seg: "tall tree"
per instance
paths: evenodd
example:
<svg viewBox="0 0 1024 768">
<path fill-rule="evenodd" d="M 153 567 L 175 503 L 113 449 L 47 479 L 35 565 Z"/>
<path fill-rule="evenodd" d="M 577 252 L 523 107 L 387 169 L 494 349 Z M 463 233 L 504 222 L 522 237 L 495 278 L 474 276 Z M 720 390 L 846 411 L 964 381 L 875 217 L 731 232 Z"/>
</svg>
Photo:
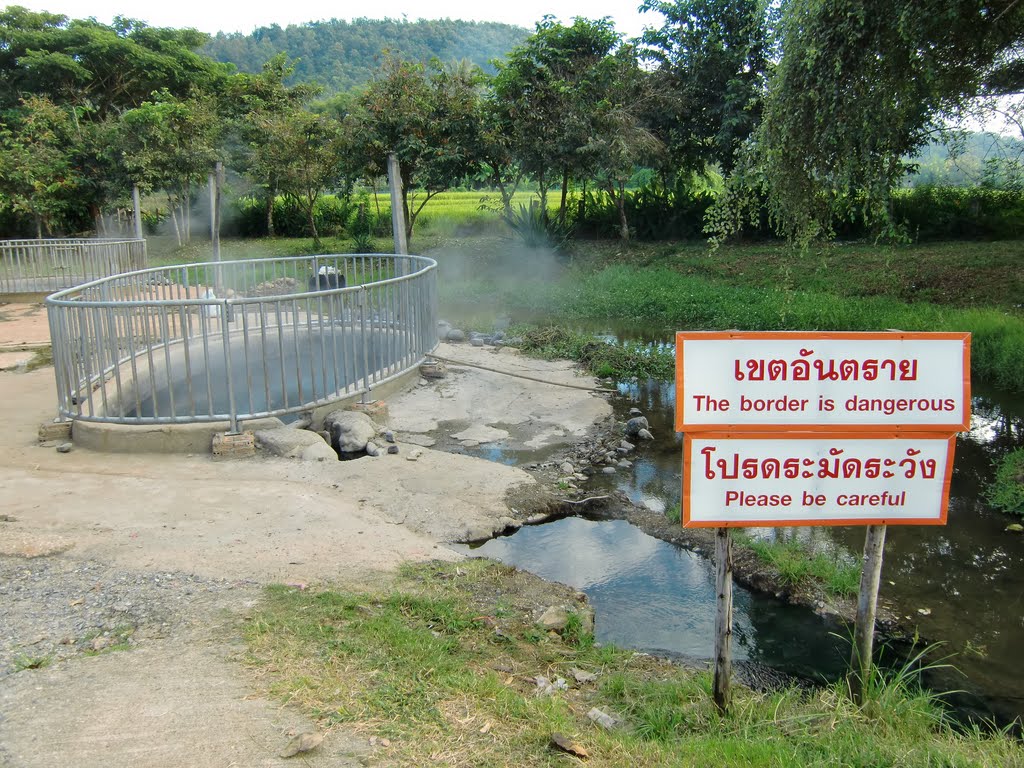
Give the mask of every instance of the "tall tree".
<svg viewBox="0 0 1024 768">
<path fill-rule="evenodd" d="M 561 197 L 558 217 L 564 221 L 569 180 L 574 176 L 586 176 L 586 160 L 580 150 L 591 142 L 593 127 L 592 120 L 597 105 L 603 97 L 604 82 L 600 72 L 602 64 L 618 45 L 620 38 L 609 19 L 594 21 L 578 18 L 567 27 L 546 16 L 522 46 L 513 49 L 493 80 L 494 99 L 502 114 L 501 122 L 511 129 L 512 153 L 521 168 L 537 182 L 540 191 L 542 210 L 546 211 L 547 189 L 557 181 L 561 181 Z"/>
<path fill-rule="evenodd" d="M 73 207 L 74 197 L 81 180 L 74 167 L 69 150 L 75 141 L 74 121 L 69 109 L 61 107 L 42 97 L 29 97 L 14 115 L 16 122 L 13 127 L 6 123 L 0 123 L 0 205 L 5 206 L 16 212 L 30 216 L 35 222 L 37 237 L 52 233 L 55 227 L 61 225 Z"/>
<path fill-rule="evenodd" d="M 126 112 L 121 118 L 124 163 L 133 179 L 151 190 L 161 190 L 166 194 L 179 244 L 190 240 L 191 228 L 190 210 L 193 189 L 203 182 L 219 157 L 217 146 L 218 119 L 212 100 L 197 98 L 182 100 L 162 91 L 155 99 Z"/>
<path fill-rule="evenodd" d="M 411 237 L 417 217 L 431 198 L 475 172 L 481 159 L 480 108 L 481 74 L 476 67 L 454 67 L 446 69 L 435 62 L 429 74 L 422 65 L 388 58 L 377 77 L 368 86 L 347 118 L 348 135 L 367 175 L 378 176 L 385 172 L 388 154 L 395 153 L 399 160 L 407 236 Z"/>
<path fill-rule="evenodd" d="M 264 63 L 262 71 L 257 75 L 239 74 L 228 80 L 225 97 L 220 103 L 230 125 L 229 151 L 235 168 L 246 174 L 263 190 L 265 203 L 265 217 L 268 235 L 272 237 L 275 233 L 273 216 L 274 201 L 280 189 L 280 164 L 273 161 L 275 150 L 272 129 L 278 125 L 276 118 L 282 118 L 292 114 L 320 92 L 319 86 L 309 84 L 285 85 L 294 71 L 295 62 L 290 60 L 283 52 Z"/>
<path fill-rule="evenodd" d="M 907 169 L 902 158 L 921 146 L 944 116 L 959 114 L 985 90 L 1019 90 L 1024 80 L 1021 41 L 1024 37 L 1024 4 L 1014 0 L 790 0 L 784 5 L 781 26 L 781 58 L 771 83 L 763 121 L 752 154 L 718 207 L 718 232 L 735 229 L 744 214 L 740 177 L 766 195 L 775 229 L 798 242 L 831 234 L 835 218 L 860 217 L 883 232 L 896 233 L 889 206 L 891 188 Z"/>
<path fill-rule="evenodd" d="M 655 92 L 659 97 L 647 114 L 653 130 L 666 144 L 673 172 L 687 175 L 693 172 L 701 173 L 707 164 L 717 164 L 727 172 L 732 169 L 736 149 L 759 124 L 772 54 L 771 31 L 775 5 L 762 0 L 643 0 L 641 11 L 659 13 L 664 18 L 661 26 L 644 30 L 641 56 L 654 64 Z"/>
</svg>

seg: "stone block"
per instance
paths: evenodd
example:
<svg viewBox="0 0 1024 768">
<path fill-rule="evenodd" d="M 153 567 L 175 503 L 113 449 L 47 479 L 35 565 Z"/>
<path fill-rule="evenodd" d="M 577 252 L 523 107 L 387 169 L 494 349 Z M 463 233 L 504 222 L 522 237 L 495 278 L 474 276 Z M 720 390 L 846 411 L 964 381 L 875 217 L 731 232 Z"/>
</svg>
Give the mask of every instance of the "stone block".
<svg viewBox="0 0 1024 768">
<path fill-rule="evenodd" d="M 38 429 L 38 438 L 39 442 L 59 441 L 62 442 L 70 441 L 72 437 L 72 420 L 61 422 L 45 422 L 41 424 Z"/>
<path fill-rule="evenodd" d="M 376 424 L 381 425 L 387 424 L 389 420 L 389 416 L 388 407 L 386 401 L 380 400 L 375 400 L 366 403 L 358 402 L 353 404 L 350 408 L 350 410 L 363 413 L 370 417 Z"/>
<path fill-rule="evenodd" d="M 255 437 L 253 431 L 245 431 L 237 434 L 225 433 L 217 433 L 213 436 L 212 445 L 212 452 L 215 458 L 228 459 L 249 457 L 255 455 Z"/>
</svg>

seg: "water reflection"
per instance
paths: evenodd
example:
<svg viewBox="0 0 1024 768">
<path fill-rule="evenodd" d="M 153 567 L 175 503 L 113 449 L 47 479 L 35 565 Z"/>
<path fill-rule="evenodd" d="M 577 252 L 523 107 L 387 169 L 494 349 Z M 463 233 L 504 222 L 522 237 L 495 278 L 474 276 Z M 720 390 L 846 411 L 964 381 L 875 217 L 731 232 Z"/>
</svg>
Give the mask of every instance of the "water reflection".
<svg viewBox="0 0 1024 768">
<path fill-rule="evenodd" d="M 627 647 L 669 651 L 704 660 L 713 655 L 715 604 L 713 565 L 703 558 L 652 537 L 624 521 L 593 521 L 580 518 L 567 518 L 547 524 L 523 528 L 512 536 L 493 539 L 473 550 L 474 554 L 492 558 L 586 592 L 596 611 L 595 633 L 599 641 Z M 734 659 L 759 661 L 787 672 L 816 679 L 837 677 L 844 672 L 847 645 L 833 634 L 827 624 L 808 611 L 779 603 L 737 587 L 734 599 Z"/>
</svg>

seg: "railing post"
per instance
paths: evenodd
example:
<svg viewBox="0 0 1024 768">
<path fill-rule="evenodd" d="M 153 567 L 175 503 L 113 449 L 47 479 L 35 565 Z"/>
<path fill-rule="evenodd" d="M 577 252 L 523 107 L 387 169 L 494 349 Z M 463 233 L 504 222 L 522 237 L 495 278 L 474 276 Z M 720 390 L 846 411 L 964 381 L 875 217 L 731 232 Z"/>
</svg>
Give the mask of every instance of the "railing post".
<svg viewBox="0 0 1024 768">
<path fill-rule="evenodd" d="M 364 404 L 368 403 L 370 390 L 369 371 L 369 347 L 366 328 L 366 287 L 361 285 L 359 295 L 360 321 L 360 333 L 362 350 L 363 378 L 364 385 L 360 401 Z"/>
<path fill-rule="evenodd" d="M 221 315 L 220 320 L 222 328 L 222 343 L 224 354 L 226 382 L 229 402 L 229 434 L 239 434 L 236 402 L 233 381 L 233 372 L 232 367 L 229 324 L 227 319 L 229 315 L 229 299 L 224 299 L 221 304 Z"/>
</svg>

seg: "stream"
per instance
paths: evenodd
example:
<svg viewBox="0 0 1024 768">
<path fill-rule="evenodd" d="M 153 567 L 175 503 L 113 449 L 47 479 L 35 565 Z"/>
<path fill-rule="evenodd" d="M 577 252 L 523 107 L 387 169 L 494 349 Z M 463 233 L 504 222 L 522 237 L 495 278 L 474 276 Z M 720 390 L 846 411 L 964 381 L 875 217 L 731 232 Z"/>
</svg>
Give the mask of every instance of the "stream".
<svg viewBox="0 0 1024 768">
<path fill-rule="evenodd" d="M 957 691 L 946 697 L 961 715 L 982 717 L 1004 725 L 1024 715 L 1024 535 L 1005 532 L 1006 526 L 1019 520 L 987 506 L 983 488 L 994 474 L 994 462 L 1013 448 L 1024 446 L 1024 398 L 990 390 L 977 381 L 972 384 L 971 430 L 958 436 L 947 526 L 890 526 L 886 540 L 880 600 L 892 607 L 910 632 L 918 631 L 923 643 L 942 643 L 934 655 L 952 667 L 929 671 L 925 681 L 936 691 Z M 624 521 L 594 521 L 572 518 L 532 527 L 488 542 L 474 551 L 585 591 L 597 610 L 597 640 L 644 650 L 663 650 L 699 658 L 710 657 L 715 606 L 713 565 L 708 559 L 648 536 Z M 791 674 L 830 681 L 843 673 L 849 650 L 846 630 L 824 621 L 809 609 L 783 605 L 772 598 L 737 589 L 735 658 L 759 661 Z M 635 502 L 658 512 L 676 507 L 681 499 L 681 435 L 674 432 L 675 386 L 669 381 L 620 382 L 613 404 L 618 419 L 626 420 L 630 408 L 639 408 L 649 420 L 655 440 L 638 446 L 631 469 L 590 479 L 588 493 L 615 487 Z M 748 530 L 752 535 L 803 539 L 812 548 L 859 559 L 864 539 L 864 527 L 803 527 Z M 481 446 L 479 455 L 508 463 L 536 461 L 492 446 Z"/>
</svg>

